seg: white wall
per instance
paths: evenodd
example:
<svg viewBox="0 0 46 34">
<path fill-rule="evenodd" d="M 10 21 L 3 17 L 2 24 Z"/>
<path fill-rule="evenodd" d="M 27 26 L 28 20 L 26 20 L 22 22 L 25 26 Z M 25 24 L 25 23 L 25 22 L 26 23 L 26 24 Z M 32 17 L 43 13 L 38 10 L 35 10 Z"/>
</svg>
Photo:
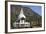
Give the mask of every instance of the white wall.
<svg viewBox="0 0 46 34">
<path fill-rule="evenodd" d="M 4 34 L 5 31 L 5 9 L 4 9 L 5 7 L 4 6 L 5 4 L 4 4 L 4 0 L 0 0 L 0 34 Z M 11 33 L 11 34 L 46 34 L 46 31 L 45 32 Z M 45 2 L 46 0 L 20 0 L 20 1 L 29 1 L 29 2 Z M 16 0 L 17 2 L 18 0 Z M 45 13 L 46 14 L 46 12 Z M 14 0 L 15 1 L 15 0 Z M 46 18 L 45 18 L 46 19 Z M 45 24 L 46 24 L 46 23 Z M 45 25 L 46 26 L 46 25 Z"/>
</svg>

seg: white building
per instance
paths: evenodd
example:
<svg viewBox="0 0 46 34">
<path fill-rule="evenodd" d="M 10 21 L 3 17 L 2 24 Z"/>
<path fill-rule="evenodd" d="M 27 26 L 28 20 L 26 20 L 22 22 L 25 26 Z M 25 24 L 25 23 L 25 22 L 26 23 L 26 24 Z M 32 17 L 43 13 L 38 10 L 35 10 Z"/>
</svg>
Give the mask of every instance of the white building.
<svg viewBox="0 0 46 34">
<path fill-rule="evenodd" d="M 20 13 L 18 17 L 19 22 L 15 22 L 13 25 L 14 27 L 30 27 L 30 23 L 29 22 L 25 22 L 26 18 L 25 14 L 24 16 L 23 8 L 22 7 Z M 18 25 L 19 26 L 17 26 L 17 25 Z"/>
</svg>

